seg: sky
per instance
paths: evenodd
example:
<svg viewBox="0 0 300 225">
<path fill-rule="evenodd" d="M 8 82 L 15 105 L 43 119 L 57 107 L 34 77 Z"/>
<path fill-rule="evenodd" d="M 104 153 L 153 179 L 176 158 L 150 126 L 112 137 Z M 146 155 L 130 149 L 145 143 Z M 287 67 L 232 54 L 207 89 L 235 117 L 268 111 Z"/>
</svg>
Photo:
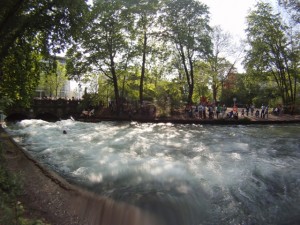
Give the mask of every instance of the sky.
<svg viewBox="0 0 300 225">
<path fill-rule="evenodd" d="M 209 8 L 211 22 L 210 23 L 211 26 L 220 26 L 224 32 L 230 33 L 236 46 L 240 46 L 241 40 L 246 40 L 246 35 L 245 30 L 247 26 L 246 22 L 246 18 L 250 11 L 254 9 L 257 2 L 262 1 L 271 4 L 275 11 L 277 7 L 277 0 L 198 0 L 200 1 L 208 6 Z M 236 62 L 236 66 L 239 72 L 244 72 L 244 68 L 241 64 L 241 58 Z M 226 57 L 232 62 L 238 59 L 235 56 L 233 57 Z"/>
<path fill-rule="evenodd" d="M 247 26 L 246 23 L 246 16 L 248 15 L 249 11 L 254 9 L 254 7 L 258 0 L 198 0 L 205 4 L 209 7 L 210 17 L 211 20 L 210 23 L 211 26 L 220 26 L 223 31 L 230 33 L 236 46 L 240 46 L 241 40 L 245 40 L 246 38 L 245 30 Z M 236 67 L 239 72 L 245 72 L 241 62 L 243 60 L 235 58 L 238 56 L 226 56 L 229 60 L 233 62 L 237 60 Z"/>
<path fill-rule="evenodd" d="M 223 31 L 228 32 L 232 35 L 235 40 L 239 40 L 245 38 L 245 34 L 244 30 L 246 29 L 246 17 L 250 9 L 253 9 L 257 1 L 258 0 L 199 0 L 203 3 L 206 4 L 209 8 L 210 15 L 211 19 L 211 26 L 220 25 Z"/>
</svg>

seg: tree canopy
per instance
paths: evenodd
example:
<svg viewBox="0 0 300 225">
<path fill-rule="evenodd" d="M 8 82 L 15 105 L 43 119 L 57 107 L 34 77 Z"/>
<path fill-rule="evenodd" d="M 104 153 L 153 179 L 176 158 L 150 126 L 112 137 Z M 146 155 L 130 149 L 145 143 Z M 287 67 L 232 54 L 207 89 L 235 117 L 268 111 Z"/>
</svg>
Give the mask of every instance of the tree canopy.
<svg viewBox="0 0 300 225">
<path fill-rule="evenodd" d="M 84 0 L 42 0 L 38 1 L 32 0 L 1 0 L 0 5 L 0 90 L 14 100 L 20 99 L 24 106 L 28 105 L 28 101 L 24 99 L 29 99 L 33 91 L 36 86 L 40 71 L 40 63 L 41 57 L 48 58 L 52 54 L 56 54 L 66 49 L 67 45 L 70 41 L 78 36 L 79 32 L 82 28 L 84 20 L 83 18 L 88 7 Z"/>
<path fill-rule="evenodd" d="M 292 19 L 297 23 L 300 24 L 300 4 L 299 0 L 278 0 L 279 5 L 281 5 L 288 10 L 288 11 L 291 15 Z"/>
<path fill-rule="evenodd" d="M 299 45 L 295 46 L 294 37 L 289 35 L 287 26 L 282 21 L 279 14 L 272 13 L 272 9 L 270 5 L 265 3 L 258 3 L 253 11 L 252 10 L 247 18 L 248 23 L 247 34 L 248 39 L 247 40 L 250 46 L 245 59 L 245 63 L 248 73 L 253 75 L 260 76 L 261 80 L 275 82 L 281 97 L 284 105 L 290 106 L 292 111 L 294 110 L 296 99 L 296 93 L 299 80 Z M 295 42 L 299 43 L 299 39 Z"/>
<path fill-rule="evenodd" d="M 181 65 L 180 66 L 182 71 L 185 75 L 188 87 L 188 95 L 187 99 L 188 103 L 193 103 L 192 99 L 194 91 L 195 62 L 207 59 L 211 51 L 211 42 L 209 22 L 208 10 L 207 6 L 198 1 L 190 0 L 171 0 L 167 1 L 163 16 L 163 22 L 166 29 L 166 35 L 170 42 L 174 44 L 176 50 L 175 52 L 178 56 Z"/>
<path fill-rule="evenodd" d="M 287 25 L 281 15 L 274 12 L 270 4 L 259 2 L 247 17 L 247 44 L 244 61 L 246 73 L 237 74 L 235 63 L 231 61 L 233 45 L 228 34 L 217 27 L 213 28 L 209 26 L 210 22 L 209 7 L 197 0 L 95 0 L 88 3 L 84 0 L 2 0 L 0 4 L 0 90 L 3 95 L 23 107 L 29 107 L 36 86 L 44 81 L 50 82 L 54 77 L 56 93 L 63 81 L 58 83 L 56 55 L 65 52 L 67 63 L 59 71 L 67 71 L 68 78 L 80 81 L 93 79 L 94 83 L 98 82 L 97 89 L 99 97 L 94 98 L 114 102 L 118 112 L 122 110 L 122 105 L 127 101 L 137 101 L 141 106 L 146 99 L 163 106 L 170 102 L 176 107 L 182 104 L 191 104 L 199 102 L 200 97 L 204 96 L 212 102 L 231 102 L 233 95 L 239 95 L 238 99 L 244 104 L 249 104 L 258 99 L 265 101 L 265 96 L 271 96 L 286 105 L 296 106 L 299 89 L 299 31 L 296 26 Z M 291 12 L 294 24 L 298 24 L 297 13 L 300 6 L 294 1 L 277 1 Z M 260 86 L 262 96 L 253 90 Z M 92 87 L 93 95 L 97 94 Z M 47 76 L 41 79 L 40 75 Z"/>
</svg>

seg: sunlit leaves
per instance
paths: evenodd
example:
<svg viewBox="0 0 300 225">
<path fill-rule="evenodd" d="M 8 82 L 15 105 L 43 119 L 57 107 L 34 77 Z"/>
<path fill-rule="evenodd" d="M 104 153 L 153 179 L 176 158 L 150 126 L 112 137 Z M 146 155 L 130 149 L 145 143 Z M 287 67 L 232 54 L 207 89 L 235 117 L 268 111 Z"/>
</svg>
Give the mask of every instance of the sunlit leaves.
<svg viewBox="0 0 300 225">
<path fill-rule="evenodd" d="M 180 60 L 182 71 L 184 72 L 189 91 L 188 98 L 188 102 L 191 103 L 194 89 L 194 73 L 195 61 L 203 59 L 207 59 L 210 53 L 211 49 L 210 28 L 208 24 L 209 20 L 207 6 L 197 1 L 192 0 L 168 0 L 162 15 L 162 22 L 166 30 L 165 36 L 170 42 L 174 44 L 179 61 Z"/>
<path fill-rule="evenodd" d="M 60 63 L 56 60 L 54 62 L 56 65 L 54 69 L 50 72 L 46 73 L 42 73 L 42 74 L 39 81 L 39 87 L 43 90 L 45 90 L 47 96 L 52 97 L 56 97 L 56 98 L 60 96 L 60 92 L 68 79 L 66 75 L 66 70 L 65 66 Z"/>
<path fill-rule="evenodd" d="M 299 48 L 294 46 L 294 41 L 292 41 L 295 37 L 289 35 L 288 28 L 283 22 L 279 14 L 273 13 L 271 6 L 265 3 L 258 3 L 255 10 L 251 11 L 247 19 L 248 24 L 247 33 L 248 41 L 250 48 L 248 51 L 244 62 L 247 68 L 248 74 L 256 75 L 265 80 L 272 79 L 276 84 L 284 104 L 294 105 L 296 99 L 297 71 L 295 70 L 297 63 L 299 66 L 299 58 L 293 57 L 299 53 Z"/>
<path fill-rule="evenodd" d="M 4 66 L 2 68 L 3 73 L 2 78 L 1 86 L 0 87 L 1 93 L 5 93 L 9 98 L 15 100 L 19 106 L 27 107 L 29 106 L 31 97 L 38 83 L 40 71 L 40 62 L 41 58 L 37 52 L 32 50 L 32 46 L 25 41 L 21 39 L 19 39 L 15 47 L 11 48 L 9 56 L 5 58 L 4 62 Z"/>
<path fill-rule="evenodd" d="M 70 41 L 78 38 L 80 32 L 84 27 L 84 17 L 86 13 L 87 6 L 84 0 L 29 0 L 25 1 L 15 0 L 1 0 L 0 9 L 0 88 L 3 93 L 8 95 L 12 99 L 20 102 L 26 106 L 28 106 L 39 77 L 40 70 L 44 68 L 40 65 L 41 57 L 48 58 L 52 54 L 56 54 L 62 52 Z"/>
</svg>

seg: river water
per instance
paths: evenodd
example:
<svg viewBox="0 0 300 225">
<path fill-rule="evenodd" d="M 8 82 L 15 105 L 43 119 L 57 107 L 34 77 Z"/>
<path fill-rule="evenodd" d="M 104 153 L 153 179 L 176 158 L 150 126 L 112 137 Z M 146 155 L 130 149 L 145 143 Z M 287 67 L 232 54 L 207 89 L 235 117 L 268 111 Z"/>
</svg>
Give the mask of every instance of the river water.
<svg viewBox="0 0 300 225">
<path fill-rule="evenodd" d="M 300 124 L 288 125 L 256 125 L 240 126 L 186 125 L 155 123 L 115 122 L 87 123 L 67 120 L 51 123 L 40 120 L 24 120 L 18 123 L 9 125 L 6 129 L 20 145 L 42 164 L 52 169 L 71 182 L 89 190 L 114 199 L 118 201 L 130 203 L 154 214 L 168 225 L 231 224 L 300 224 Z M 67 134 L 63 134 L 63 130 L 67 130 Z"/>
</svg>

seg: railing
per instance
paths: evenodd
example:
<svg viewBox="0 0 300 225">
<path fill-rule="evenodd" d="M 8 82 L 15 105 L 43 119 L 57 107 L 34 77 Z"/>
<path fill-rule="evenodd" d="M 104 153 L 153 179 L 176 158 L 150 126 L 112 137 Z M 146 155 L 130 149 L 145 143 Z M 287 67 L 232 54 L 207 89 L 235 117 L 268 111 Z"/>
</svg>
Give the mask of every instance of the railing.
<svg viewBox="0 0 300 225">
<path fill-rule="evenodd" d="M 59 99 L 55 100 L 49 99 L 34 99 L 34 103 L 33 106 L 40 107 L 64 107 L 62 106 L 69 107 L 67 106 L 75 107 L 79 105 L 81 101 L 82 100 L 73 100 Z"/>
</svg>

